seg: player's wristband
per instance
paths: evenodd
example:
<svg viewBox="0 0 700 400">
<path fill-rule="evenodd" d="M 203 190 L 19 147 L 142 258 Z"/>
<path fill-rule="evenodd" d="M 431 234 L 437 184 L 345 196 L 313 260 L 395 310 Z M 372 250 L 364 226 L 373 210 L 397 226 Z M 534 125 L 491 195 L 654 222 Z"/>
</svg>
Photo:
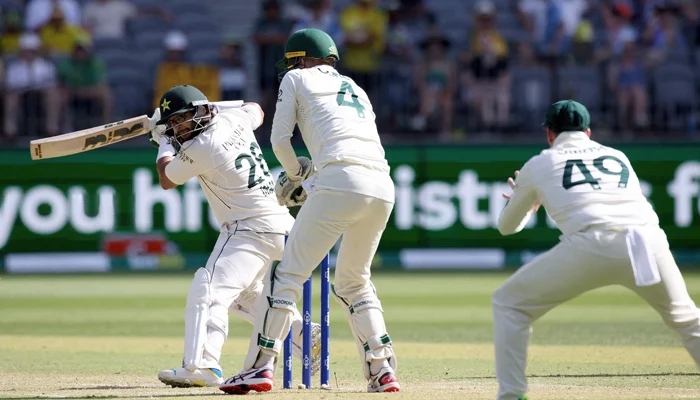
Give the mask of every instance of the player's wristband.
<svg viewBox="0 0 700 400">
<path fill-rule="evenodd" d="M 173 157 L 176 153 L 174 148 L 166 137 L 162 137 L 160 140 L 160 144 L 158 153 L 157 157 L 157 161 L 162 158 L 168 156 Z"/>
</svg>

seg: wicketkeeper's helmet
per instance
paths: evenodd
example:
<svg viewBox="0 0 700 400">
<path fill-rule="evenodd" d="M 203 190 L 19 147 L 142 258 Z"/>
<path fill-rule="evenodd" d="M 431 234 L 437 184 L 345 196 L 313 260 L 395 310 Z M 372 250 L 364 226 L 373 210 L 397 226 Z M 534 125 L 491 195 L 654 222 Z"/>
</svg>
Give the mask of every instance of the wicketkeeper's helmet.
<svg viewBox="0 0 700 400">
<path fill-rule="evenodd" d="M 284 58 L 276 63 L 276 67 L 285 70 L 280 74 L 281 76 L 288 71 L 296 67 L 300 58 L 305 57 L 316 58 L 320 59 L 333 58 L 337 61 L 340 59 L 336 45 L 331 37 L 325 32 L 321 30 L 312 28 L 297 30 L 289 37 L 285 45 L 285 53 Z"/>
</svg>

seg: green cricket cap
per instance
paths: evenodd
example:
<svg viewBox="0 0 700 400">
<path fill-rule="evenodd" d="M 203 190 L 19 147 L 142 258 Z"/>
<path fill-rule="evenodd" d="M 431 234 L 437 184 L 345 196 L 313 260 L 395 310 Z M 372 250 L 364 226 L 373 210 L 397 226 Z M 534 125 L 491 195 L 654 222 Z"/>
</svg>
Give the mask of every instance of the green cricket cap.
<svg viewBox="0 0 700 400">
<path fill-rule="evenodd" d="M 568 131 L 586 131 L 590 126 L 590 114 L 584 105 L 572 100 L 561 100 L 551 105 L 546 112 L 545 120 L 541 125 L 546 127 L 557 133 Z"/>
</svg>

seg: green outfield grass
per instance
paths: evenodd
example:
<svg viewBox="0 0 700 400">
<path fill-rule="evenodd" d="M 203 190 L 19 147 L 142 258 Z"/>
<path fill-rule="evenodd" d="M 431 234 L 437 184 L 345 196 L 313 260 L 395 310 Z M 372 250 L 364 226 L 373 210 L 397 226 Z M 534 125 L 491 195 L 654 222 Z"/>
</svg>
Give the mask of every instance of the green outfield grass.
<svg viewBox="0 0 700 400">
<path fill-rule="evenodd" d="M 168 389 L 156 379 L 157 370 L 178 367 L 182 356 L 183 309 L 191 275 L 21 276 L 0 275 L 0 398 L 168 398 L 194 395 L 198 399 L 223 395 L 215 388 L 191 389 Z M 317 398 L 322 399 L 390 398 L 425 399 L 495 399 L 496 388 L 493 360 L 490 295 L 508 274 L 428 273 L 381 273 L 374 278 L 399 360 L 399 377 L 404 389 L 400 394 L 366 395 L 357 355 L 342 309 L 332 303 L 332 391 L 277 390 L 265 397 L 277 399 Z M 700 399 L 700 375 L 676 337 L 650 308 L 625 289 L 612 287 L 591 292 L 551 312 L 535 325 L 529 368 L 531 379 L 530 399 Z M 226 377 L 239 372 L 247 346 L 251 326 L 232 317 L 222 363 Z M 692 296 L 700 302 L 700 275 L 685 275 Z"/>
</svg>

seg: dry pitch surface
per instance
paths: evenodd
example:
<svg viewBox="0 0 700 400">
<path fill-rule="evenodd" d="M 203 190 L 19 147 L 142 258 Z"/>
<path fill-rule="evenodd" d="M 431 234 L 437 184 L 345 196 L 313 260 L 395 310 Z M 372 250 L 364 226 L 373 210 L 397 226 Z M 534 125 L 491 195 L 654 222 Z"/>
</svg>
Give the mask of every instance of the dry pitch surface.
<svg viewBox="0 0 700 400">
<path fill-rule="evenodd" d="M 140 276 L 44 277 L 24 277 L 4 276 L 0 282 L 0 398 L 121 398 L 176 398 L 194 395 L 196 399 L 223 398 L 217 388 L 179 389 L 167 388 L 156 379 L 157 370 L 176 367 L 181 360 L 182 307 L 191 276 Z M 332 390 L 280 390 L 280 381 L 273 393 L 260 397 L 274 399 L 358 399 L 362 398 L 449 399 L 494 399 L 496 394 L 490 327 L 489 294 L 507 275 L 476 274 L 381 274 L 375 279 L 398 357 L 402 393 L 381 395 L 365 393 L 356 351 L 340 308 L 332 306 Z M 700 399 L 700 375 L 672 332 L 640 301 L 623 289 L 608 288 L 587 294 L 542 318 L 535 326 L 529 366 L 531 388 L 529 399 Z M 231 337 L 224 350 L 223 367 L 227 376 L 239 371 L 247 344 L 248 325 L 231 319 Z M 688 276 L 688 285 L 694 298 L 700 298 L 700 277 Z"/>
</svg>

